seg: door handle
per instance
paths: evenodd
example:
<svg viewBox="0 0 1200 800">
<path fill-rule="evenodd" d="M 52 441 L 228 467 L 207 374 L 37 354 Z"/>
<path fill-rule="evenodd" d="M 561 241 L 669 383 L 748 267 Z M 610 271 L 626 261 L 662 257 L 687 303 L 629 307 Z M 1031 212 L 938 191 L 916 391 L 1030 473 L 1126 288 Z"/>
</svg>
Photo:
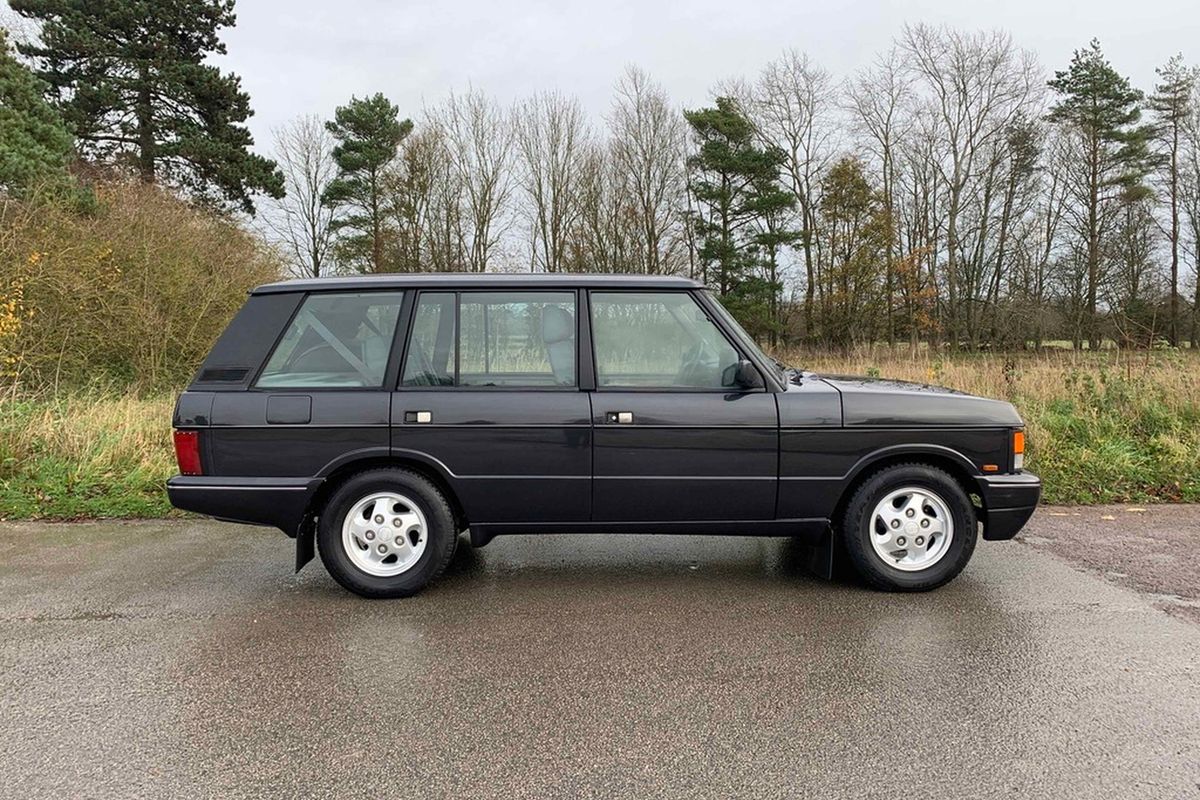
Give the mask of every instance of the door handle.
<svg viewBox="0 0 1200 800">
<path fill-rule="evenodd" d="M 419 411 L 406 411 L 404 414 L 404 423 L 410 423 L 428 424 L 432 422 L 432 415 L 430 411 L 424 410 Z"/>
<path fill-rule="evenodd" d="M 629 411 L 613 411 L 606 414 L 606 422 L 616 424 L 632 424 L 634 421 L 633 413 Z"/>
</svg>

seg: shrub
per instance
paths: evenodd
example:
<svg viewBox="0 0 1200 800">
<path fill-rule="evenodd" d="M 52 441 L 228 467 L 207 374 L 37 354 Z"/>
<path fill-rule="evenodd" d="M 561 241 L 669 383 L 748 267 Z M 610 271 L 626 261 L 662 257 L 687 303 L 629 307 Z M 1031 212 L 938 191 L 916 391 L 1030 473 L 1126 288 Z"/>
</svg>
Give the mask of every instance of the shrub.
<svg viewBox="0 0 1200 800">
<path fill-rule="evenodd" d="M 151 185 L 109 181 L 96 185 L 94 208 L 84 213 L 72 202 L 6 200 L 0 207 L 0 371 L 8 382 L 35 391 L 115 383 L 136 389 L 170 388 L 185 383 L 252 287 L 280 275 L 278 260 L 259 239 L 230 219 L 194 207 Z"/>
</svg>

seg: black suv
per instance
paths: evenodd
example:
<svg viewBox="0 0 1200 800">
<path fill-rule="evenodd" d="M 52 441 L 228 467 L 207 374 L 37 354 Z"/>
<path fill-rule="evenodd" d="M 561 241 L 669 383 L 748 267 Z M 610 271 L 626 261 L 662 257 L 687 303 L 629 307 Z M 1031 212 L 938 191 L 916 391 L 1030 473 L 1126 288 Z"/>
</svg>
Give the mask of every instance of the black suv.
<svg viewBox="0 0 1200 800">
<path fill-rule="evenodd" d="M 369 597 L 411 596 L 440 574 L 464 529 L 478 548 L 500 533 L 624 532 L 792 536 L 811 546 L 826 572 L 835 551 L 844 552 L 869 584 L 889 590 L 925 590 L 941 585 L 965 568 L 981 526 L 984 539 L 1010 539 L 1032 515 L 1040 494 L 1040 480 L 1023 470 L 1022 420 L 1010 404 L 925 385 L 813 374 L 788 368 L 766 356 L 715 299 L 695 281 L 672 277 L 442 274 L 293 280 L 259 287 L 230 324 L 177 404 L 173 424 L 180 474 L 167 483 L 174 506 L 227 520 L 275 526 L 296 539 L 296 569 L 311 559 L 315 543 L 330 574 L 347 589 Z"/>
</svg>

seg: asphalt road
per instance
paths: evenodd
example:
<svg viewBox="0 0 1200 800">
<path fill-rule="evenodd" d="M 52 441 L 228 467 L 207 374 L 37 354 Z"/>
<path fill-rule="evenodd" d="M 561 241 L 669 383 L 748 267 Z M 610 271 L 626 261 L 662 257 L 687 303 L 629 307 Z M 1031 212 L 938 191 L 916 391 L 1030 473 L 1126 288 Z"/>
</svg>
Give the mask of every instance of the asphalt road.
<svg viewBox="0 0 1200 800">
<path fill-rule="evenodd" d="M 939 592 L 908 596 L 873 593 L 847 581 L 825 582 L 800 573 L 796 549 L 785 540 L 673 537 L 510 537 L 475 552 L 464 544 L 444 580 L 408 601 L 364 601 L 342 591 L 315 562 L 293 577 L 289 541 L 273 531 L 206 522 L 0 525 L 0 797 L 73 797 L 717 797 L 965 797 L 1200 798 L 1200 619 L 1192 615 L 1200 548 L 1200 509 L 1040 511 L 1026 542 L 982 543 L 966 573 Z M 1159 543 L 1123 561 L 1112 538 Z"/>
</svg>

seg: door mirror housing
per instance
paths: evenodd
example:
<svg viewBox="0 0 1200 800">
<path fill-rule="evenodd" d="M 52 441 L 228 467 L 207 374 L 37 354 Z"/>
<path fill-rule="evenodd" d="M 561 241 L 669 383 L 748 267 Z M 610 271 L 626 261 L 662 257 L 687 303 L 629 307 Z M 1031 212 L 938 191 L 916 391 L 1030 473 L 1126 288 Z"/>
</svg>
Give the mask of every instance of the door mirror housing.
<svg viewBox="0 0 1200 800">
<path fill-rule="evenodd" d="M 741 359 L 731 367 L 733 372 L 731 384 L 739 388 L 750 390 L 763 388 L 765 383 L 761 374 L 755 365 L 747 359 Z"/>
</svg>

